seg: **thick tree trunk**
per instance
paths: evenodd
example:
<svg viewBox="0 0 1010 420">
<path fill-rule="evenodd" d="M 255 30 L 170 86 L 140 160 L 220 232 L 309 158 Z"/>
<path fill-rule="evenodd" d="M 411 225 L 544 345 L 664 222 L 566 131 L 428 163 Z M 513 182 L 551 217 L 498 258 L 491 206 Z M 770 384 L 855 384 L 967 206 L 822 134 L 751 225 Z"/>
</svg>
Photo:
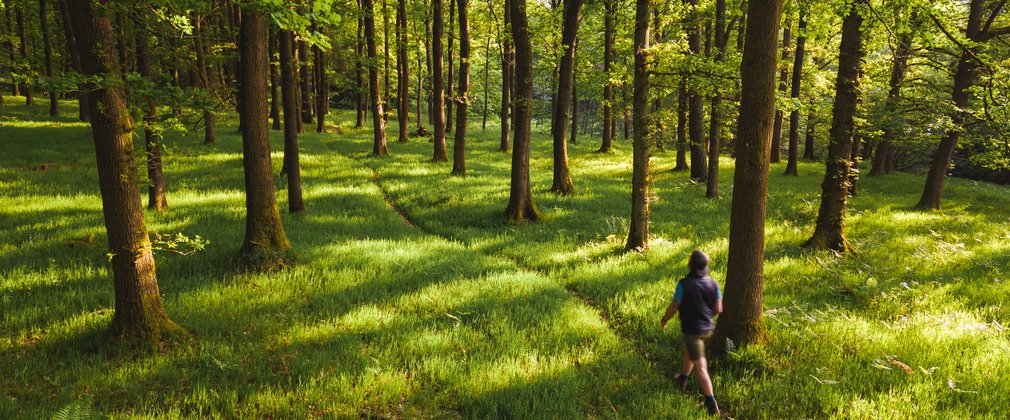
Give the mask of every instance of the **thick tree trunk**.
<svg viewBox="0 0 1010 420">
<path fill-rule="evenodd" d="M 564 5 L 561 43 L 562 53 L 558 73 L 558 88 L 555 98 L 555 105 L 553 117 L 553 180 L 551 191 L 557 194 L 565 195 L 575 191 L 569 170 L 567 148 L 569 116 L 572 105 L 573 79 L 574 61 L 578 26 L 581 18 L 582 0 L 565 0 Z"/>
<path fill-rule="evenodd" d="M 786 95 L 788 87 L 789 68 L 788 63 L 790 55 L 791 30 L 791 23 L 787 20 L 783 29 L 782 50 L 782 55 L 780 65 L 779 91 L 782 96 Z M 782 110 L 777 110 L 775 117 L 775 124 L 772 138 L 770 159 L 771 163 L 776 163 L 780 162 L 781 143 L 783 120 L 784 116 Z"/>
<path fill-rule="evenodd" d="M 501 121 L 500 127 L 501 131 L 499 151 L 507 153 L 510 149 L 510 116 L 513 106 L 511 97 L 511 93 L 514 82 L 513 78 L 515 53 L 512 44 L 511 34 L 506 32 L 502 34 L 503 41 L 502 58 L 502 83 L 500 117 Z M 512 25 L 510 0 L 504 0 L 505 4 L 503 13 L 504 17 L 504 27 L 507 31 Z"/>
<path fill-rule="evenodd" d="M 243 160 L 246 196 L 246 229 L 241 251 L 241 255 L 246 266 L 257 267 L 274 265 L 290 249 L 278 211 L 271 165 L 267 121 L 267 77 L 268 73 L 267 44 L 267 25 L 265 16 L 255 8 L 249 7 L 241 20 L 239 49 L 240 55 L 240 78 L 243 82 L 240 91 L 240 116 L 242 123 Z M 291 65 L 290 61 L 280 60 Z"/>
<path fill-rule="evenodd" d="M 469 22 L 467 10 L 467 0 L 457 0 L 460 40 L 459 48 L 460 60 L 458 88 L 456 99 L 458 100 L 454 144 L 454 153 L 452 175 L 467 176 L 465 153 L 466 137 L 467 133 L 469 84 L 470 74 L 470 61 Z"/>
<path fill-rule="evenodd" d="M 293 48 L 293 34 L 288 30 L 279 30 L 278 34 L 281 77 L 281 91 L 283 106 L 284 136 L 284 160 L 282 172 L 286 176 L 288 181 L 289 211 L 293 213 L 300 212 L 305 210 L 301 191 L 298 140 L 298 112 L 297 103 L 298 99 L 295 86 L 296 78 L 294 71 L 295 62 Z"/>
<path fill-rule="evenodd" d="M 650 0 L 635 0 L 635 26 L 633 42 L 634 60 L 634 77 L 633 112 L 634 118 L 633 167 L 631 193 L 631 214 L 629 234 L 625 249 L 632 250 L 644 250 L 648 248 L 649 209 L 649 154 L 650 118 L 648 101 L 650 85 L 648 72 L 647 55 L 650 37 Z"/>
<path fill-rule="evenodd" d="M 372 107 L 373 123 L 373 147 L 372 154 L 376 156 L 384 156 L 389 154 L 387 148 L 384 111 L 383 113 L 384 103 L 380 93 L 377 44 L 375 38 L 375 25 L 373 0 L 363 0 L 365 34 L 368 56 L 369 98 Z"/>
<path fill-rule="evenodd" d="M 409 107 L 410 92 L 409 91 L 409 66 L 407 38 L 407 23 L 406 0 L 398 0 L 396 20 L 397 64 L 398 69 L 397 78 L 397 114 L 399 129 L 398 142 L 403 143 L 408 142 Z"/>
<path fill-rule="evenodd" d="M 516 90 L 514 120 L 514 149 L 512 153 L 510 199 L 504 215 L 508 220 L 516 222 L 537 221 L 543 218 L 536 206 L 531 191 L 529 170 L 533 92 L 532 66 L 533 54 L 528 24 L 526 0 L 505 0 L 509 2 L 512 38 L 515 44 L 515 66 Z"/>
<path fill-rule="evenodd" d="M 145 95 L 144 123 L 145 146 L 147 162 L 147 170 L 149 182 L 148 191 L 148 208 L 161 212 L 168 207 L 166 195 L 166 190 L 162 162 L 162 145 L 159 137 L 151 126 L 156 123 L 156 110 L 155 103 L 151 95 Z M 142 12 L 137 14 L 138 26 L 136 33 L 136 41 L 137 47 L 136 54 L 138 74 L 147 80 L 152 77 L 149 41 L 150 36 L 147 31 L 145 16 Z"/>
<path fill-rule="evenodd" d="M 197 61 L 196 66 L 196 70 L 198 82 L 198 86 L 204 90 L 208 99 L 208 103 L 204 105 L 203 115 L 205 131 L 205 135 L 204 144 L 212 144 L 216 143 L 215 127 L 216 123 L 214 112 L 210 103 L 214 101 L 214 88 L 207 62 L 202 27 L 202 17 L 194 13 L 192 18 L 194 46 Z"/>
<path fill-rule="evenodd" d="M 706 198 L 719 198 L 719 193 L 718 187 L 719 171 L 720 131 L 722 122 L 721 95 L 718 90 L 711 100 L 708 173 L 706 188 Z M 715 62 L 719 63 L 723 62 L 723 56 L 728 39 L 725 20 L 726 8 L 725 0 L 716 0 L 716 17 L 714 37 L 715 57 Z"/>
<path fill-rule="evenodd" d="M 433 122 L 434 148 L 432 162 L 446 162 L 448 158 L 446 149 L 445 98 L 445 93 L 443 69 L 443 55 L 442 42 L 444 27 L 443 10 L 443 0 L 432 0 L 433 14 L 432 43 L 431 47 L 433 91 Z"/>
<path fill-rule="evenodd" d="M 727 340 L 739 345 L 764 342 L 766 331 L 763 316 L 764 243 L 770 143 L 774 123 L 775 101 L 776 46 L 782 0 L 749 0 L 745 47 L 741 67 L 742 80 L 740 114 L 737 125 L 736 154 L 736 165 L 732 198 L 724 312 L 719 318 L 712 344 L 716 353 L 724 353 Z"/>
<path fill-rule="evenodd" d="M 149 238 L 138 188 L 139 179 L 134 162 L 132 135 L 133 127 L 121 87 L 94 84 L 88 87 L 92 120 L 92 133 L 96 150 L 97 164 L 105 224 L 108 237 L 115 292 L 115 310 L 109 332 L 115 337 L 141 341 L 155 345 L 166 335 L 183 331 L 170 320 L 164 310 L 156 276 L 155 262 Z M 83 73 L 90 76 L 120 78 L 119 62 L 114 50 L 114 37 L 110 23 L 99 2 L 67 2 L 68 11 L 73 20 L 74 35 L 80 48 L 81 66 Z"/>
<path fill-rule="evenodd" d="M 271 30 L 269 37 L 270 80 L 270 93 L 271 97 L 270 112 L 270 117 L 272 121 L 272 130 L 282 130 L 281 124 L 280 109 L 281 108 L 279 94 L 278 92 L 280 83 L 278 68 L 279 59 L 276 58 L 277 52 L 277 40 L 276 31 Z"/>
<path fill-rule="evenodd" d="M 796 52 L 792 72 L 792 80 L 790 93 L 790 97 L 795 100 L 799 99 L 801 93 L 802 71 L 803 63 L 805 52 L 806 30 L 806 10 L 801 8 L 800 13 L 798 31 L 796 42 Z M 799 132 L 799 110 L 795 109 L 791 111 L 790 118 L 788 156 L 787 166 L 785 171 L 785 175 L 790 176 L 798 176 L 798 154 Z"/>
<path fill-rule="evenodd" d="M 23 14 L 20 8 L 16 8 L 15 13 L 17 25 L 18 35 L 20 42 L 20 57 L 24 64 L 24 69 L 26 73 L 31 73 L 31 60 L 29 57 L 27 47 L 27 39 L 24 21 Z M 25 98 L 25 105 L 34 105 L 33 91 L 30 81 L 22 86 L 22 92 Z"/>
<path fill-rule="evenodd" d="M 692 87 L 689 92 L 688 107 L 688 131 L 690 143 L 690 178 L 698 180 L 705 180 L 707 176 L 706 147 L 704 136 L 704 97 L 698 93 L 696 88 Z M 699 9 L 699 0 L 686 0 L 691 6 L 688 28 L 688 44 L 692 55 L 700 57 L 703 53 L 701 39 L 701 13 Z"/>
<path fill-rule="evenodd" d="M 612 145 L 614 134 L 613 130 L 614 126 L 613 107 L 614 98 L 613 91 L 613 84 L 611 80 L 612 63 L 613 59 L 614 29 L 614 22 L 616 11 L 616 0 L 604 0 L 604 47 L 603 68 L 605 80 L 603 90 L 603 130 L 601 147 L 598 152 L 608 152 L 612 149 Z"/>
<path fill-rule="evenodd" d="M 46 0 L 39 0 L 40 20 L 40 28 L 42 33 L 45 59 L 45 70 L 47 79 L 52 81 L 54 76 L 52 53 L 52 49 L 50 35 L 48 17 L 48 8 Z M 56 119 L 59 115 L 58 98 L 58 94 L 55 88 L 49 87 L 49 116 Z"/>
<path fill-rule="evenodd" d="M 861 14 L 864 0 L 854 2 L 843 22 L 838 71 L 826 170 L 822 188 L 821 204 L 813 236 L 806 242 L 806 246 L 816 249 L 829 249 L 845 252 L 851 250 L 844 234 L 844 223 L 850 180 L 851 163 L 850 156 L 852 145 L 854 126 L 854 118 L 859 99 L 858 94 L 862 59 L 865 53 L 862 41 L 861 27 L 863 18 Z"/>
</svg>

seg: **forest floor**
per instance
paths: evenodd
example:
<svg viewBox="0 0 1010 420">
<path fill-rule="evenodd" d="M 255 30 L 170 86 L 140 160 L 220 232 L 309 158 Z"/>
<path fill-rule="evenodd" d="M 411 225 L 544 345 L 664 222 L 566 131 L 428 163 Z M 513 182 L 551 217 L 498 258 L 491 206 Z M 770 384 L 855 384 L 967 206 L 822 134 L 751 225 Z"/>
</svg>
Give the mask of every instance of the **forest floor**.
<svg viewBox="0 0 1010 420">
<path fill-rule="evenodd" d="M 577 194 L 561 197 L 550 194 L 550 138 L 535 134 L 532 170 L 534 195 L 547 220 L 536 224 L 508 224 L 501 217 L 508 199 L 509 155 L 497 151 L 497 127 L 470 126 L 467 178 L 449 176 L 451 163 L 430 164 L 431 144 L 425 138 L 398 145 L 395 124 L 389 126 L 391 157 L 371 158 L 371 130 L 350 128 L 350 112 L 336 115 L 344 135 L 307 133 L 300 138 L 306 214 L 287 214 L 285 180 L 276 178 L 282 217 L 296 257 L 291 266 L 266 272 L 243 273 L 235 258 L 245 228 L 240 138 L 233 118 L 223 118 L 216 146 L 203 146 L 198 136 L 169 136 L 165 168 L 170 209 L 146 214 L 150 230 L 166 238 L 177 233 L 210 241 L 205 249 L 189 256 L 157 252 L 158 279 L 169 316 L 193 333 L 193 339 L 148 353 L 118 351 L 102 335 L 112 316 L 113 299 L 93 147 L 88 127 L 71 119 L 47 120 L 43 103 L 30 109 L 7 97 L 0 126 L 0 418 L 37 418 L 77 409 L 115 417 L 320 417 L 691 418 L 703 416 L 697 392 L 681 393 L 671 383 L 681 357 L 678 321 L 663 331 L 658 322 L 693 248 L 706 250 L 713 258 L 712 277 L 724 285 L 733 160 L 723 157 L 719 200 L 704 199 L 704 186 L 673 170 L 674 152 L 657 152 L 652 159 L 651 249 L 645 253 L 623 253 L 630 210 L 630 143 L 618 139 L 615 153 L 597 154 L 599 138 L 584 136 L 569 149 Z M 1004 417 L 1010 401 L 1010 191 L 1007 187 L 950 179 L 942 212 L 913 211 L 923 178 L 907 174 L 861 179 L 846 222 L 853 254 L 807 251 L 799 245 L 810 235 L 818 206 L 822 163 L 802 163 L 799 178 L 783 177 L 784 164 L 772 165 L 768 209 L 765 308 L 771 343 L 746 347 L 710 364 L 717 395 L 728 416 L 743 418 L 839 417 L 843 418 Z M 274 168 L 280 168 L 282 135 L 274 131 L 272 141 Z M 77 112 L 66 102 L 63 113 Z"/>
</svg>

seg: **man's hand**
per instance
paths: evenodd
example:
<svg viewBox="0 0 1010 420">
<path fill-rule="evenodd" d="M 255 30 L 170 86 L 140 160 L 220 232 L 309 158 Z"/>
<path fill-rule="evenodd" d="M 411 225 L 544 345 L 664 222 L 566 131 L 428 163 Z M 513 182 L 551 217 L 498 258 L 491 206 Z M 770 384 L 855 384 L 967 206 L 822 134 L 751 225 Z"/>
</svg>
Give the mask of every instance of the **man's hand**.
<svg viewBox="0 0 1010 420">
<path fill-rule="evenodd" d="M 664 316 L 661 321 L 661 326 L 665 331 L 667 324 L 668 320 L 669 319 Z"/>
</svg>

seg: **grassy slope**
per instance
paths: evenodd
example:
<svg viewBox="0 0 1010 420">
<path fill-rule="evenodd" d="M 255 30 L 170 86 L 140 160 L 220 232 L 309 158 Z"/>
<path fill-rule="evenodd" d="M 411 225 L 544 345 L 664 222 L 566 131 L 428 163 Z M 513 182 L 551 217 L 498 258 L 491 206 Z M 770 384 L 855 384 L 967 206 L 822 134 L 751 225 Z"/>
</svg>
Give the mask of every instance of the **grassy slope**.
<svg viewBox="0 0 1010 420">
<path fill-rule="evenodd" d="M 593 155 L 597 138 L 572 147 L 572 168 L 579 194 L 558 198 L 545 192 L 550 182 L 549 139 L 535 137 L 534 194 L 549 220 L 537 225 L 507 225 L 499 217 L 507 200 L 508 155 L 495 152 L 495 128 L 471 130 L 470 178 L 448 177 L 449 165 L 428 163 L 430 143 L 392 144 L 390 159 L 370 159 L 370 131 L 347 130 L 347 136 L 306 134 L 302 139 L 307 215 L 282 215 L 299 261 L 294 267 L 270 273 L 238 274 L 233 260 L 244 226 L 239 138 L 231 126 L 220 129 L 219 147 L 206 149 L 195 138 L 169 139 L 173 152 L 167 165 L 170 211 L 147 216 L 152 231 L 204 236 L 212 244 L 194 256 L 158 254 L 159 279 L 170 315 L 197 335 L 194 343 L 145 356 L 123 355 L 102 346 L 100 333 L 111 317 L 112 300 L 92 147 L 87 128 L 78 124 L 0 122 L 0 215 L 0 385 L 7 395 L 0 402 L 0 418 L 23 412 L 46 415 L 75 400 L 91 400 L 97 411 L 118 415 L 265 415 L 550 416 L 696 416 L 696 399 L 674 393 L 668 379 L 679 361 L 679 334 L 658 329 L 658 318 L 692 248 L 707 249 L 714 258 L 714 277 L 724 281 L 729 200 L 704 200 L 703 187 L 670 170 L 670 154 L 654 156 L 653 247 L 648 254 L 621 254 L 627 224 L 630 146 L 620 141 L 615 155 Z M 712 368 L 722 404 L 738 417 L 817 417 L 1000 416 L 1009 407 L 1010 343 L 1007 283 L 1010 193 L 1005 188 L 951 179 L 943 213 L 910 212 L 922 180 L 908 175 L 863 180 L 848 221 L 857 255 L 806 252 L 800 248 L 816 215 L 820 164 L 803 164 L 800 178 L 786 178 L 773 166 L 769 207 L 766 303 L 773 343 L 746 349 Z M 731 171 L 723 171 L 723 195 L 731 194 Z M 26 112 L 11 99 L 2 115 Z M 97 236 L 93 245 L 75 243 L 90 234 Z M 55 163 L 53 170 L 35 171 L 40 163 Z M 407 225 L 389 203 L 417 225 Z M 38 119 L 41 107 L 20 119 Z"/>
</svg>

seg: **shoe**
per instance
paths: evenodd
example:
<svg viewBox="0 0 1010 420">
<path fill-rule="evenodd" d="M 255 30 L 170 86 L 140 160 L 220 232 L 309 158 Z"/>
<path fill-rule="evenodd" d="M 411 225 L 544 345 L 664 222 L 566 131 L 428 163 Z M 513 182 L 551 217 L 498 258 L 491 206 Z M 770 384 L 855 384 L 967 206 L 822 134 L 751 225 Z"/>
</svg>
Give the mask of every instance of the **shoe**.
<svg viewBox="0 0 1010 420">
<path fill-rule="evenodd" d="M 720 412 L 718 405 L 714 397 L 706 397 L 705 401 L 705 405 L 707 409 L 709 414 L 719 414 Z"/>
<path fill-rule="evenodd" d="M 685 375 L 678 375 L 675 379 L 676 383 L 678 387 L 681 391 L 686 391 L 689 377 Z"/>
</svg>

